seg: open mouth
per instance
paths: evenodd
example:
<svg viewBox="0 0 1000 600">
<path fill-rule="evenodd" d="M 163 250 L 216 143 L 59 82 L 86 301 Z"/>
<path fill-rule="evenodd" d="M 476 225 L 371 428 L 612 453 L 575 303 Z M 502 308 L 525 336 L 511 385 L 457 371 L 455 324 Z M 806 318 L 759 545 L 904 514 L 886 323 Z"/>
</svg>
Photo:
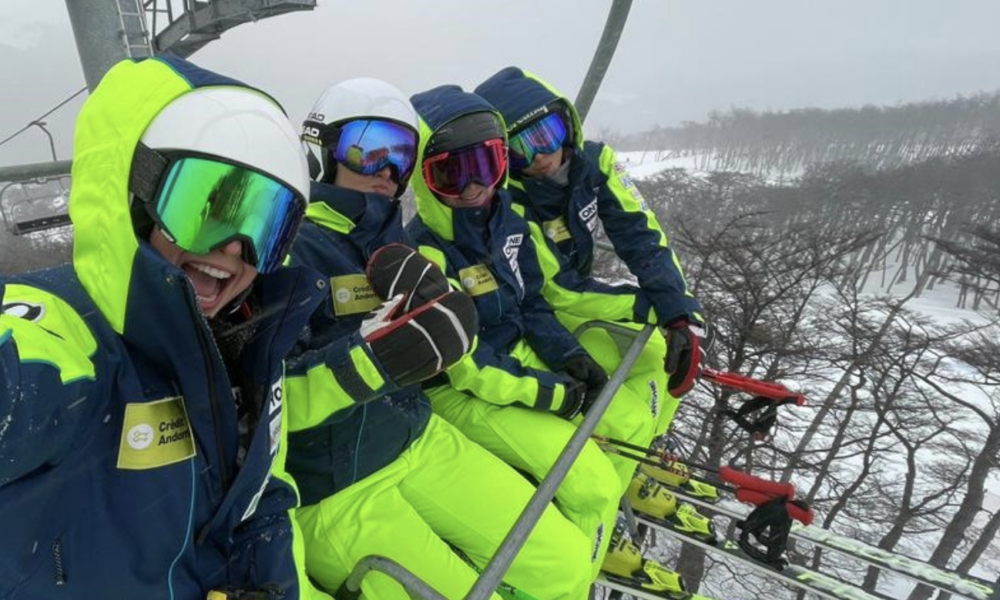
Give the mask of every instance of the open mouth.
<svg viewBox="0 0 1000 600">
<path fill-rule="evenodd" d="M 182 268 L 194 287 L 198 303 L 204 313 L 209 314 L 218 306 L 221 299 L 226 297 L 225 292 L 234 280 L 233 274 L 214 266 L 197 262 L 183 263 Z"/>
</svg>

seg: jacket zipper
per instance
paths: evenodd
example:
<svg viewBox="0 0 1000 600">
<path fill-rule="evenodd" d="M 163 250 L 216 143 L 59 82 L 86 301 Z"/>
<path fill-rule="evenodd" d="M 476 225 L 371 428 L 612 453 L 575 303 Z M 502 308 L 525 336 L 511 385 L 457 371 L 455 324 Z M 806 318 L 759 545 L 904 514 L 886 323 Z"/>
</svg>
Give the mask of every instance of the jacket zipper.
<svg viewBox="0 0 1000 600">
<path fill-rule="evenodd" d="M 221 419 L 221 411 L 215 385 L 215 370 L 212 358 L 214 343 L 210 343 L 206 336 L 208 325 L 206 320 L 202 315 L 200 323 L 196 323 L 195 327 L 203 355 L 208 378 L 208 387 L 209 401 L 213 419 L 213 430 L 218 458 L 218 465 L 222 483 L 222 493 L 224 497 L 231 484 L 229 470 L 226 464 L 222 432 L 220 427 Z M 200 544 L 204 542 L 208 535 L 213 519 L 197 534 L 196 543 Z M 196 314 L 201 315 L 199 307 L 193 293 L 189 290 L 189 303 L 194 302 L 192 307 Z"/>
<path fill-rule="evenodd" d="M 57 540 L 53 542 L 52 549 L 55 568 L 55 583 L 58 587 L 64 585 L 66 580 L 63 566 L 62 557 L 61 541 L 57 539 Z"/>
</svg>

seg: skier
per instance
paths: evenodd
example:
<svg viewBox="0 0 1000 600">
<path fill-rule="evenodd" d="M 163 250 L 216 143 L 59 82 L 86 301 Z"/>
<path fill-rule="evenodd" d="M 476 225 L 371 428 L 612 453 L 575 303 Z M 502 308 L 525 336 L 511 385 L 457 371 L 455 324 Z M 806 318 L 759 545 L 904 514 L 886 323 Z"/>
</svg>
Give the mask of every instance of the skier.
<svg viewBox="0 0 1000 600">
<path fill-rule="evenodd" d="M 576 429 L 573 420 L 588 409 L 607 380 L 606 371 L 556 318 L 541 294 L 542 278 L 528 224 L 513 211 L 504 185 L 506 176 L 506 134 L 501 116 L 481 97 L 449 84 L 410 97 L 422 120 L 420 171 L 414 182 L 418 215 L 407 226 L 413 240 L 475 299 L 480 319 L 479 342 L 474 352 L 446 371 L 447 380 L 428 391 L 434 411 L 509 464 L 541 481 Z M 594 444 L 588 442 L 555 497 L 561 509 L 593 542 L 593 577 L 602 569 L 644 588 L 667 594 L 681 591 L 679 576 L 651 560 L 643 560 L 636 547 L 624 538 L 611 541 L 618 505 L 636 467 L 634 460 L 605 456 Z M 648 388 L 644 396 L 623 385 L 613 400 L 597 431 L 647 446 L 651 440 L 654 426 Z"/>
<path fill-rule="evenodd" d="M 115 65 L 87 100 L 76 122 L 70 213 L 75 229 L 74 264 L 0 280 L 0 415 L 0 598 L 294 598 L 325 597 L 310 586 L 301 563 L 301 538 L 289 516 L 297 495 L 284 467 L 282 359 L 322 296 L 317 273 L 279 267 L 303 216 L 310 179 L 297 136 L 279 105 L 264 93 L 176 58 L 160 57 Z M 320 368 L 350 370 L 344 348 L 331 348 Z M 366 344 L 357 349 L 373 367 L 380 364 Z"/>
<path fill-rule="evenodd" d="M 668 429 L 681 398 L 692 387 L 698 374 L 704 323 L 701 305 L 689 291 L 676 253 L 669 246 L 667 237 L 613 150 L 607 144 L 585 140 L 579 116 L 572 102 L 534 74 L 510 66 L 491 76 L 474 90 L 496 107 L 508 125 L 512 200 L 530 222 L 546 271 L 547 283 L 543 292 L 564 324 L 572 329 L 591 319 L 622 322 L 651 323 L 661 326 L 664 336 L 653 336 L 639 364 L 666 365 L 669 383 L 661 368 L 655 384 L 658 390 L 666 390 L 656 433 L 660 435 Z M 614 246 L 615 251 L 638 281 L 638 286 L 602 284 L 591 277 L 598 220 Z"/>
<path fill-rule="evenodd" d="M 358 561 L 368 555 L 382 555 L 397 561 L 449 599 L 464 598 L 479 575 L 452 550 L 452 545 L 481 569 L 489 561 L 531 497 L 534 488 L 507 465 L 472 442 L 449 423 L 430 412 L 429 400 L 416 384 L 371 403 L 342 410 L 320 424 L 303 419 L 314 411 L 291 412 L 289 470 L 298 482 L 303 504 L 296 514 L 305 534 L 307 571 L 329 592 L 339 589 Z M 304 124 L 303 137 L 314 182 L 307 217 L 293 251 L 293 264 L 308 264 L 330 279 L 330 293 L 310 322 L 308 343 L 356 334 L 366 314 L 379 306 L 380 279 L 396 283 L 412 312 L 423 301 L 449 291 L 444 274 L 420 255 L 399 243 L 406 242 L 399 200 L 416 165 L 418 119 L 406 95 L 384 81 L 361 77 L 332 86 L 322 93 Z M 505 582 L 539 599 L 585 599 L 590 575 L 589 542 L 577 528 L 550 505 L 506 574 Z M 402 587 L 381 573 L 371 572 L 363 580 L 362 593 L 370 599 L 408 598 Z M 469 302 L 470 340 L 477 329 L 474 307 Z M 324 394 L 308 397 L 309 405 L 322 405 L 329 400 Z M 375 272 L 383 265 L 399 265 L 399 271 Z M 290 398 L 295 408 L 302 400 Z"/>
<path fill-rule="evenodd" d="M 613 150 L 604 143 L 585 141 L 580 119 L 572 103 L 545 81 L 518 68 L 508 66 L 483 82 L 474 90 L 497 108 L 508 125 L 511 191 L 515 209 L 529 221 L 545 275 L 543 293 L 555 309 L 558 319 L 572 331 L 595 321 L 612 321 L 625 328 L 638 329 L 633 323 L 654 323 L 661 328 L 649 341 L 633 368 L 634 380 L 645 381 L 654 394 L 654 408 L 659 408 L 656 436 L 662 436 L 670 426 L 682 396 L 692 388 L 699 373 L 704 320 L 700 304 L 689 291 L 678 258 L 668 244 L 667 237 Z M 634 508 L 660 518 L 670 516 L 684 521 L 683 527 L 712 538 L 708 520 L 691 509 L 676 513 L 676 500 L 658 484 L 671 483 L 673 478 L 660 479 L 661 471 L 643 464 L 629 487 L 628 496 Z M 616 252 L 636 277 L 639 285 L 602 283 L 591 277 L 598 221 L 612 242 Z M 611 334 L 599 327 L 587 329 L 580 339 L 595 349 L 594 354 L 618 361 L 620 351 Z"/>
</svg>

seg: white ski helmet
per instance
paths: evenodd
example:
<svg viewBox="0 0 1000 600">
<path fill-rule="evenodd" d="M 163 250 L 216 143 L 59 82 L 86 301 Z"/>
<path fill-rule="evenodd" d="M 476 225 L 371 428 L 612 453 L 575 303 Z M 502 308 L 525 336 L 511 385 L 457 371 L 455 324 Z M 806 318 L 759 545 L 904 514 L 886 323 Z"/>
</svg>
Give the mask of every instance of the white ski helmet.
<svg viewBox="0 0 1000 600">
<path fill-rule="evenodd" d="M 394 86 L 382 80 L 371 78 L 356 78 L 328 87 L 318 98 L 303 125 L 302 139 L 307 155 L 310 174 L 315 181 L 332 181 L 336 170 L 336 162 L 328 159 L 329 152 L 324 145 L 325 140 L 334 139 L 338 125 L 354 120 L 374 118 L 396 122 L 411 129 L 419 136 L 419 123 L 417 114 L 406 94 Z M 405 190 L 411 173 L 401 178 L 396 195 L 397 199 Z"/>
<path fill-rule="evenodd" d="M 148 152 L 186 152 L 244 166 L 280 182 L 300 198 L 297 209 L 275 205 L 271 216 L 256 215 L 235 226 L 234 232 L 244 225 L 265 237 L 244 246 L 244 261 L 256 260 L 258 271 L 268 272 L 278 267 L 288 251 L 303 217 L 311 186 L 307 166 L 295 128 L 277 103 L 262 92 L 239 86 L 215 86 L 193 90 L 173 100 L 156 115 L 144 132 L 135 151 L 129 183 L 130 191 L 144 201 L 133 203 L 131 213 L 135 233 L 144 238 L 153 225 L 153 201 L 156 190 L 165 174 Z M 270 224 L 269 228 L 251 226 L 261 219 Z"/>
<path fill-rule="evenodd" d="M 154 150 L 183 150 L 218 157 L 250 167 L 284 183 L 308 200 L 310 183 L 307 166 L 296 131 L 279 105 L 271 98 L 256 90 L 234 86 L 215 86 L 196 89 L 177 98 L 160 111 L 144 132 L 140 142 Z"/>
</svg>

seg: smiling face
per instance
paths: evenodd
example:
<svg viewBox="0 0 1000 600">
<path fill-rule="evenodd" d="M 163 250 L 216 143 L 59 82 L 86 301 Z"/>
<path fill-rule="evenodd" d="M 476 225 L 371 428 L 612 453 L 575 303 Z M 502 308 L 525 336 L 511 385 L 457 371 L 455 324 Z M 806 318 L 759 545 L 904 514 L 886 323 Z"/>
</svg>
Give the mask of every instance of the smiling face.
<svg viewBox="0 0 1000 600">
<path fill-rule="evenodd" d="M 230 242 L 206 255 L 188 253 L 168 239 L 162 232 L 159 227 L 155 227 L 150 236 L 150 243 L 167 261 L 181 268 L 190 281 L 195 291 L 199 307 L 207 319 L 216 316 L 219 311 L 251 286 L 257 274 L 256 269 L 242 260 L 242 242 L 235 240 Z"/>
<path fill-rule="evenodd" d="M 464 188 L 459 197 L 439 197 L 443 203 L 453 208 L 474 208 L 486 206 L 494 196 L 495 190 L 495 186 L 486 187 L 478 183 L 473 182 L 469 184 Z"/>
</svg>

